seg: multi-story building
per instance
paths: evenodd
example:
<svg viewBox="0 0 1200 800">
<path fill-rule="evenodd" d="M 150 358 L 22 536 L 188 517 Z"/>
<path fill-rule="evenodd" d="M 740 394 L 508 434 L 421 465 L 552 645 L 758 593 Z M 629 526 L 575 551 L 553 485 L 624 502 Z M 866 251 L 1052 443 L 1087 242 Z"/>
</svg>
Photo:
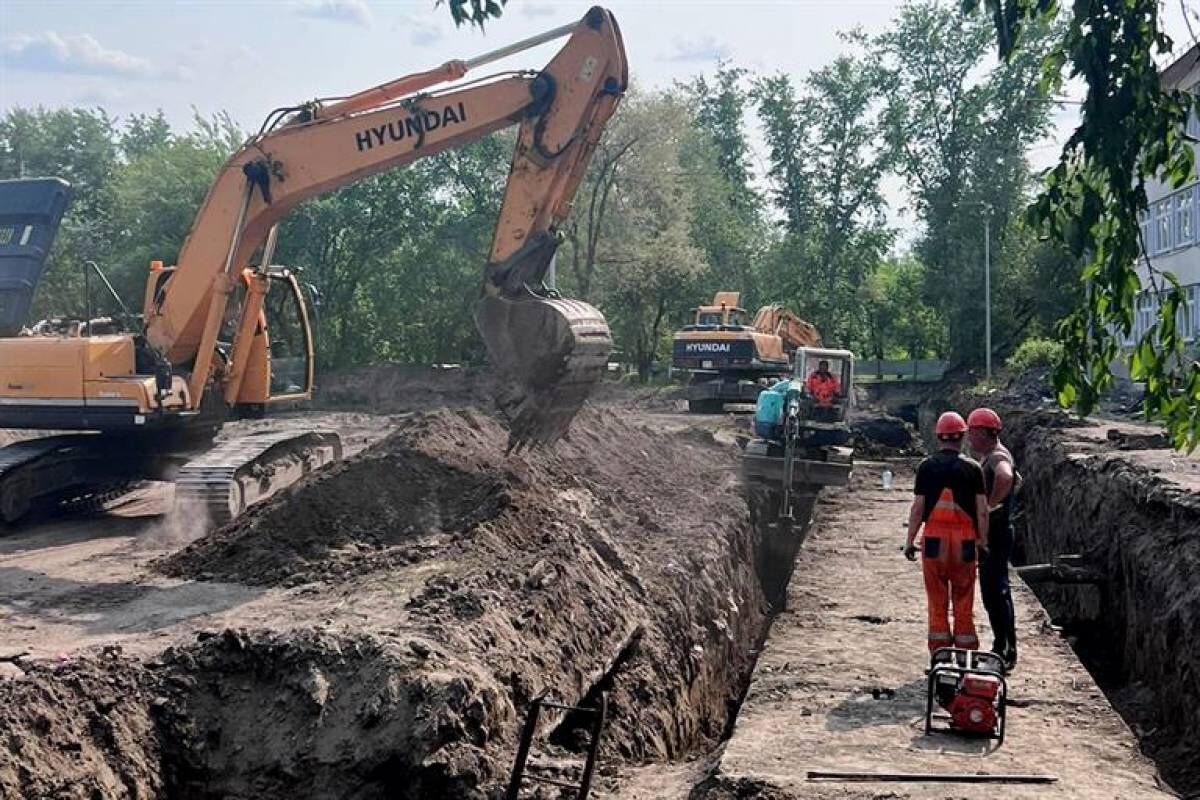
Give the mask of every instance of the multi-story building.
<svg viewBox="0 0 1200 800">
<path fill-rule="evenodd" d="M 1172 272 L 1184 287 L 1187 297 L 1187 306 L 1179 315 L 1179 329 L 1194 346 L 1200 346 L 1200 181 L 1194 179 L 1179 190 L 1159 181 L 1149 181 L 1147 185 L 1148 211 L 1139 219 L 1143 245 L 1154 270 Z M 1200 43 L 1162 71 L 1161 80 L 1164 88 L 1183 89 L 1200 99 Z M 1143 289 L 1137 298 L 1133 333 L 1127 344 L 1137 341 L 1152 324 L 1157 314 L 1158 302 L 1151 289 L 1145 258 L 1139 259 L 1138 272 Z M 1200 106 L 1196 106 L 1187 122 L 1186 130 L 1200 169 Z"/>
</svg>

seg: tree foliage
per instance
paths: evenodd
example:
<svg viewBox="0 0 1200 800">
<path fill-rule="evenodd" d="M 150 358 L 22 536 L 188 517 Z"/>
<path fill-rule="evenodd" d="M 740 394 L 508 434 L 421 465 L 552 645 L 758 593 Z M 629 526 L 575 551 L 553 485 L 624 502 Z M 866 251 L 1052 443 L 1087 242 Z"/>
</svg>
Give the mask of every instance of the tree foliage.
<svg viewBox="0 0 1200 800">
<path fill-rule="evenodd" d="M 456 26 L 466 24 L 484 29 L 487 22 L 491 19 L 497 19 L 502 16 L 504 7 L 509 0 L 436 0 L 436 6 L 446 5 Z"/>
<path fill-rule="evenodd" d="M 771 190 L 775 206 L 781 216 L 782 237 L 766 262 L 767 278 L 780 299 L 785 299 L 817 326 L 828 341 L 849 345 L 861 338 L 865 317 L 856 302 L 857 290 L 882 260 L 893 238 L 883 216 L 884 203 L 880 184 L 887 164 L 877 149 L 872 104 L 875 97 L 874 74 L 864 63 L 844 56 L 812 74 L 799 89 L 787 75 L 779 74 L 756 82 L 754 93 L 769 153 Z"/>
<path fill-rule="evenodd" d="M 876 76 L 884 107 L 880 128 L 897 172 L 908 181 L 923 230 L 915 248 L 927 267 L 926 299 L 946 321 L 950 357 L 956 364 L 970 366 L 985 361 L 985 260 L 989 254 L 994 268 L 1011 263 L 1028 239 L 1013 236 L 1015 218 L 1028 199 L 1030 172 L 1025 153 L 1047 128 L 1050 102 L 1038 87 L 1041 53 L 1047 49 L 1048 25 L 1031 32 L 1029 46 L 1006 63 L 988 65 L 989 35 L 986 21 L 964 16 L 937 0 L 921 0 L 904 6 L 892 27 L 872 41 L 880 56 Z M 1009 298 L 996 291 L 993 296 L 1002 304 Z M 993 269 L 994 277 L 1006 274 L 1004 269 Z"/>
<path fill-rule="evenodd" d="M 1140 257 L 1150 277 L 1151 289 L 1162 298 L 1157 320 L 1137 343 L 1129 359 L 1132 377 L 1146 383 L 1146 414 L 1165 420 L 1176 445 L 1192 448 L 1200 444 L 1200 363 L 1183 357 L 1183 340 L 1175 323 L 1183 298 L 1175 276 L 1156 271 L 1139 239 L 1139 215 L 1147 209 L 1145 181 L 1160 176 L 1177 189 L 1195 174 L 1194 154 L 1182 135 L 1193 97 L 1161 87 L 1155 57 L 1171 53 L 1172 43 L 1160 27 L 1160 6 L 1157 0 L 1085 0 L 1065 9 L 1066 27 L 1043 60 L 1042 86 L 1057 93 L 1066 77 L 1083 79 L 1087 87 L 1080 120 L 1030 212 L 1031 220 L 1084 264 L 1080 277 L 1086 286 L 1086 302 L 1063 320 L 1057 331 L 1065 346 L 1054 376 L 1060 402 L 1089 412 L 1113 379 L 1110 367 L 1120 353 L 1118 335 L 1128 336 L 1132 329 L 1135 299 L 1141 287 L 1135 266 Z M 997 36 L 1001 56 L 1010 61 L 1020 53 L 1032 29 L 1060 12 L 1055 0 L 983 0 Z M 981 0 L 965 0 L 967 10 L 979 10 Z"/>
</svg>

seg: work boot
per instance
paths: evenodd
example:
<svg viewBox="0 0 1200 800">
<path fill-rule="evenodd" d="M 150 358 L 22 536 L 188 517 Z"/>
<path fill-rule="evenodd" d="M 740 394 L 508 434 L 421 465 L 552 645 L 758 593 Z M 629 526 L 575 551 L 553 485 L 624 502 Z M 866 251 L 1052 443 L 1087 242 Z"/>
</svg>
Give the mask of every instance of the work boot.
<svg viewBox="0 0 1200 800">
<path fill-rule="evenodd" d="M 1008 648 L 1002 657 L 1004 661 L 1006 675 L 1014 670 L 1018 660 L 1017 651 L 1015 647 Z"/>
</svg>

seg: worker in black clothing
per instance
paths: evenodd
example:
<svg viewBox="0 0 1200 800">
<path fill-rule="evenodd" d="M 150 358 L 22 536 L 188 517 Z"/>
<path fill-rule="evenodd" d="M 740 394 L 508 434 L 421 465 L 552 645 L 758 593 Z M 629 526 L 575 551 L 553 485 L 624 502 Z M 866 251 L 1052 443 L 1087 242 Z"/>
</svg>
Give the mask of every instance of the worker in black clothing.
<svg viewBox="0 0 1200 800">
<path fill-rule="evenodd" d="M 1012 522 L 1013 495 L 1019 480 L 1012 455 L 999 439 L 1002 424 L 999 415 L 990 408 L 978 408 L 970 414 L 967 420 L 971 450 L 981 462 L 989 512 L 989 550 L 979 563 L 979 579 L 982 599 L 993 631 L 994 642 L 991 649 L 1004 660 L 1007 669 L 1013 669 L 1017 661 L 1017 650 L 1015 616 L 1008 568 L 1014 545 L 1014 532 Z"/>
</svg>

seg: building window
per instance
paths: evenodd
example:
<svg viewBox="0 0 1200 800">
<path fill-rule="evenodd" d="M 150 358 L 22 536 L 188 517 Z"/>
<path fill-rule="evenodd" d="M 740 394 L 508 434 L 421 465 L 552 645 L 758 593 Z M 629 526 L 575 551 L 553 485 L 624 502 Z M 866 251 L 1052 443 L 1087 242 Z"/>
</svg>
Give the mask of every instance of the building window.
<svg viewBox="0 0 1200 800">
<path fill-rule="evenodd" d="M 1188 90 L 1193 96 L 1194 100 L 1192 110 L 1187 122 L 1186 129 L 1186 134 L 1196 139 L 1200 139 L 1200 82 Z"/>
<path fill-rule="evenodd" d="M 1178 194 L 1175 199 L 1175 228 L 1177 237 L 1175 244 L 1180 247 L 1187 246 L 1195 242 L 1194 217 L 1194 200 L 1192 191 L 1185 191 Z"/>
<path fill-rule="evenodd" d="M 1196 340 L 1198 332 L 1200 334 L 1200 285 L 1192 285 L 1187 288 L 1186 296 L 1187 298 L 1187 311 L 1186 316 L 1188 321 L 1188 325 L 1185 337 L 1190 340 Z"/>
<path fill-rule="evenodd" d="M 1187 287 L 1182 289 L 1184 303 L 1177 309 L 1176 320 L 1176 325 L 1178 333 L 1184 341 L 1192 341 L 1194 331 L 1192 323 L 1192 287 Z"/>
<path fill-rule="evenodd" d="M 1157 241 L 1156 253 L 1162 253 L 1174 248 L 1174 241 L 1171 209 L 1173 204 L 1171 198 L 1166 199 L 1155 203 L 1155 210 Z"/>
<path fill-rule="evenodd" d="M 1139 244 L 1139 248 L 1144 255 L 1151 255 L 1155 252 L 1152 240 L 1153 230 L 1150 210 L 1139 212 L 1139 224 L 1141 240 Z"/>
<path fill-rule="evenodd" d="M 1157 298 L 1149 292 L 1143 292 L 1137 296 L 1133 337 L 1135 342 L 1141 339 L 1153 324 L 1157 309 Z"/>
</svg>

